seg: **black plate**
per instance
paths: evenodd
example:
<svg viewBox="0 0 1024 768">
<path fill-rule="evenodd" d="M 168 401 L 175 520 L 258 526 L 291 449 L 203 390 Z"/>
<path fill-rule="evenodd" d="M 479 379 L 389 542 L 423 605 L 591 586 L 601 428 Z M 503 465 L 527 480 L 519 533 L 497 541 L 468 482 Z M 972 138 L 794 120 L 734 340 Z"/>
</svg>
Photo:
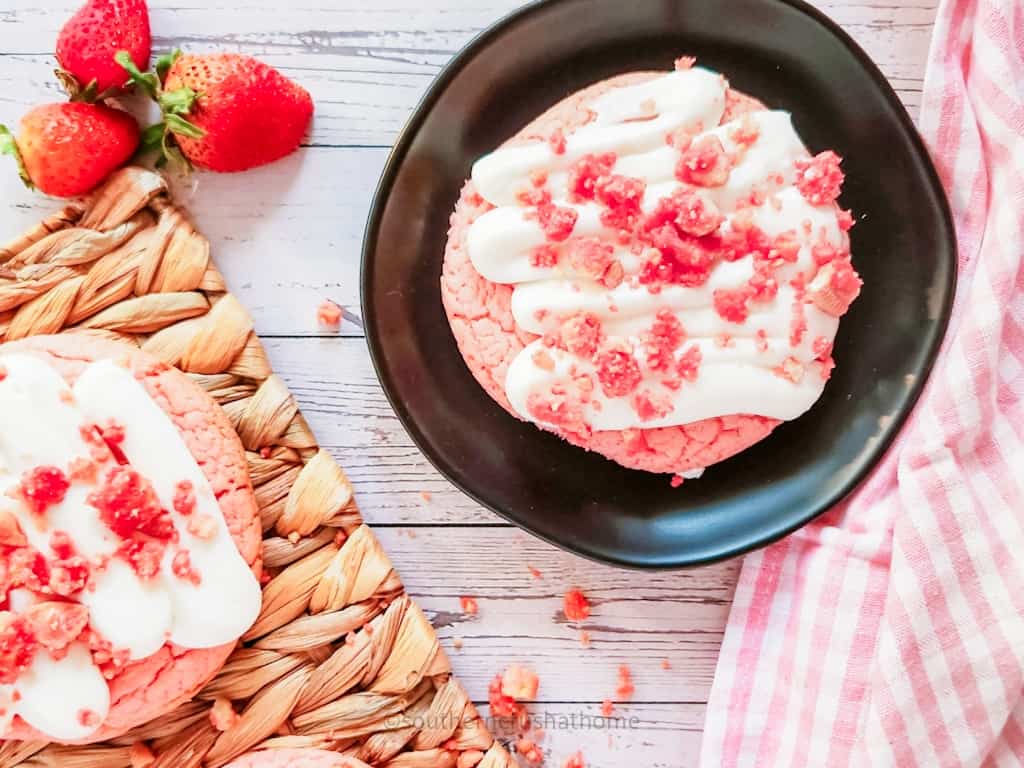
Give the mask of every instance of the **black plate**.
<svg viewBox="0 0 1024 768">
<path fill-rule="evenodd" d="M 388 398 L 417 445 L 439 470 L 475 500 L 542 538 L 591 558 L 633 567 L 678 567 L 708 563 L 762 546 L 797 528 L 837 502 L 862 480 L 889 444 L 920 393 L 946 327 L 955 281 L 955 242 L 946 200 L 928 155 L 897 96 L 865 53 L 820 12 L 798 0 L 554 0 L 531 5 L 496 24 L 457 55 L 435 82 L 405 128 L 387 164 L 373 204 L 363 247 L 362 304 L 371 354 Z M 793 114 L 797 129 L 813 152 L 834 147 L 843 157 L 847 180 L 841 202 L 859 215 L 852 234 L 854 262 L 866 282 L 861 296 L 844 319 L 836 343 L 837 368 L 820 401 L 802 418 L 783 425 L 758 445 L 708 470 L 703 478 L 672 490 L 666 476 L 627 470 L 518 421 L 494 404 L 471 377 L 457 350 L 440 302 L 439 280 L 449 214 L 474 160 L 497 146 L 550 105 L 586 85 L 621 72 L 667 68 L 683 52 L 728 76 L 733 86 Z"/>
</svg>

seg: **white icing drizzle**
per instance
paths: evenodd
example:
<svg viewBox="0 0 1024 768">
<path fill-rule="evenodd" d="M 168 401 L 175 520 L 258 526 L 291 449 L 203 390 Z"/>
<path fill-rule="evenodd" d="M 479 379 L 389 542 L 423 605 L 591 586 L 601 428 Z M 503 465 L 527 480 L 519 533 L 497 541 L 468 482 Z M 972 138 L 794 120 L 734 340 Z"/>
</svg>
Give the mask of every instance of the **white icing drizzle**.
<svg viewBox="0 0 1024 768">
<path fill-rule="evenodd" d="M 89 609 L 90 625 L 118 651 L 128 651 L 130 661 L 148 658 L 168 642 L 187 649 L 212 648 L 235 640 L 253 623 L 261 607 L 260 585 L 235 546 L 211 487 L 169 416 L 152 400 L 130 371 L 108 360 L 89 364 L 71 389 L 47 362 L 29 355 L 15 354 L 0 357 L 6 375 L 0 383 L 0 493 L 15 488 L 26 471 L 49 464 L 66 470 L 74 458 L 89 458 L 90 451 L 79 430 L 84 424 L 114 421 L 124 426 L 125 438 L 120 447 L 130 465 L 151 483 L 162 506 L 169 510 L 181 541 L 167 548 L 160 575 L 144 582 L 127 563 L 116 557 L 94 575 L 95 589 L 82 591 L 77 599 Z M 41 648 L 31 668 L 11 686 L 0 686 L 0 700 L 10 700 L 0 726 L 18 714 L 31 726 L 57 740 L 86 739 L 105 718 L 110 706 L 108 686 L 83 642 L 75 642 L 66 657 L 56 662 Z M 91 560 L 113 555 L 121 541 L 102 522 L 96 509 L 85 502 L 94 485 L 73 482 L 64 499 L 39 517 L 8 495 L 0 495 L 0 508 L 14 513 L 31 547 L 50 555 L 49 540 L 55 530 L 68 533 L 80 554 Z M 188 518 L 172 510 L 176 484 L 184 479 L 192 483 L 197 501 L 192 515 L 209 515 L 217 526 L 211 539 L 198 539 L 187 531 Z M 186 549 L 202 580 L 198 586 L 171 573 L 171 558 L 179 549 Z M 24 608 L 34 600 L 32 593 L 11 594 L 12 609 Z M 87 726 L 77 715 L 84 710 L 99 716 Z M 18 702 L 10 701 L 14 688 L 20 695 Z"/>
<path fill-rule="evenodd" d="M 674 390 L 662 385 L 665 374 L 648 371 L 638 355 L 644 378 L 638 389 L 669 399 L 673 410 L 663 417 L 643 421 L 627 398 L 608 398 L 596 386 L 592 402 L 584 406 L 584 420 L 595 430 L 673 426 L 718 416 L 745 413 L 786 420 L 801 416 L 820 396 L 825 383 L 812 344 L 821 337 L 833 341 L 839 320 L 806 303 L 803 310 L 808 326 L 799 345 L 789 343 L 796 293 L 787 282 L 799 274 L 810 280 L 816 270 L 810 246 L 823 238 L 837 247 L 846 247 L 836 205 L 811 206 L 793 185 L 796 160 L 810 157 L 785 111 L 757 111 L 744 118 L 757 128 L 757 140 L 740 148 L 732 137 L 742 120 L 720 125 L 729 84 L 717 73 L 695 67 L 609 91 L 588 104 L 593 120 L 566 137 L 566 151 L 559 155 L 546 143 L 533 142 L 500 149 L 478 160 L 471 175 L 478 193 L 496 208 L 478 217 L 467 234 L 467 251 L 476 271 L 492 282 L 513 284 L 512 310 L 517 326 L 536 334 L 558 331 L 562 319 L 580 311 L 595 314 L 609 339 L 622 338 L 636 346 L 660 309 L 670 309 L 686 329 L 687 341 L 677 354 L 696 344 L 703 355 L 698 378 Z M 641 178 L 647 184 L 641 208 L 647 213 L 684 185 L 674 177 L 680 151 L 666 144 L 666 136 L 681 128 L 714 136 L 738 159 L 724 185 L 697 190 L 726 216 L 719 232 L 729 231 L 739 201 L 748 199 L 755 189 L 765 194 L 765 204 L 752 209 L 753 222 L 770 237 L 793 230 L 801 246 L 797 261 L 775 271 L 781 289 L 771 302 L 752 302 L 746 323 L 726 322 L 713 308 L 714 290 L 744 286 L 754 272 L 753 256 L 715 265 L 706 284 L 697 287 L 665 286 L 656 294 L 629 280 L 611 289 L 574 270 L 564 257 L 553 268 L 531 265 L 530 252 L 547 241 L 533 210 L 517 201 L 517 194 L 530 185 L 532 172 L 546 172 L 554 203 L 578 212 L 572 238 L 597 236 L 615 245 L 614 258 L 621 262 L 628 279 L 642 268 L 640 258 L 615 241 L 614 233 L 601 224 L 602 206 L 593 202 L 569 202 L 568 170 L 588 153 L 616 152 L 612 173 Z M 544 348 L 540 339 L 527 346 L 510 365 L 505 384 L 510 403 L 522 417 L 537 422 L 527 409 L 528 398 L 571 374 L 594 374 L 595 364 L 558 349 L 547 350 L 555 364 L 553 371 L 537 365 L 534 354 Z M 806 374 L 795 383 L 774 372 L 790 356 L 804 365 Z M 763 330 L 764 342 L 754 339 Z"/>
</svg>

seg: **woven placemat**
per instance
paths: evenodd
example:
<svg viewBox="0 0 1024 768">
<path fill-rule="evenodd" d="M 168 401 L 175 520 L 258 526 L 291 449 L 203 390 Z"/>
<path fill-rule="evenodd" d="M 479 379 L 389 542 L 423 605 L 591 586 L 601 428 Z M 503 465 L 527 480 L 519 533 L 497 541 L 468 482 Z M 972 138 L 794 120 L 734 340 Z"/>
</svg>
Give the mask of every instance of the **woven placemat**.
<svg viewBox="0 0 1024 768">
<path fill-rule="evenodd" d="M 221 404 L 244 444 L 264 529 L 263 565 L 272 578 L 264 585 L 262 613 L 221 672 L 190 703 L 111 742 L 81 747 L 9 742 L 0 746 L 0 767 L 39 766 L 50 768 L 129 768 L 133 746 L 141 742 L 157 757 L 151 768 L 216 768 L 253 749 L 309 747 L 333 750 L 385 768 L 508 768 L 515 762 L 489 732 L 453 674 L 431 624 L 408 596 L 376 537 L 361 520 L 347 476 L 318 444 L 283 381 L 273 373 L 248 313 L 229 292 L 210 256 L 209 243 L 170 200 L 163 177 L 139 167 L 120 170 L 87 201 L 71 205 L 0 249 L 0 341 L 87 328 L 133 344 L 184 371 Z M 242 718 L 223 733 L 214 728 L 209 717 L 214 700 L 229 698 Z"/>
</svg>

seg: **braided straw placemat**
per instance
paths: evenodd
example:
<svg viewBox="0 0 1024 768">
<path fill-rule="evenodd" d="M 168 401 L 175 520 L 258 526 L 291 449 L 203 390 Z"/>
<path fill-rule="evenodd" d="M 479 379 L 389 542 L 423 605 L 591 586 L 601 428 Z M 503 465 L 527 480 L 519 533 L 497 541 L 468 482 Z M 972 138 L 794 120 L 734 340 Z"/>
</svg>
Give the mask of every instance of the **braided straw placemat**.
<svg viewBox="0 0 1024 768">
<path fill-rule="evenodd" d="M 263 611 L 221 672 L 190 703 L 111 742 L 82 747 L 10 742 L 0 746 L 0 767 L 33 766 L 52 768 L 128 768 L 142 741 L 156 757 L 150 768 L 218 768 L 251 749 L 309 747 L 333 750 L 385 768 L 510 768 L 515 763 L 491 734 L 451 672 L 450 663 L 426 617 L 411 600 L 376 538 L 361 520 L 347 476 L 318 444 L 285 384 L 272 371 L 248 313 L 229 292 L 210 256 L 209 243 L 171 202 L 163 177 L 139 167 L 120 170 L 87 201 L 70 205 L 0 249 L 0 341 L 86 328 L 135 345 L 185 372 L 221 404 L 244 444 L 264 529 L 263 565 L 272 578 L 265 584 Z M 223 733 L 214 728 L 209 717 L 214 700 L 229 698 L 242 719 Z"/>
</svg>

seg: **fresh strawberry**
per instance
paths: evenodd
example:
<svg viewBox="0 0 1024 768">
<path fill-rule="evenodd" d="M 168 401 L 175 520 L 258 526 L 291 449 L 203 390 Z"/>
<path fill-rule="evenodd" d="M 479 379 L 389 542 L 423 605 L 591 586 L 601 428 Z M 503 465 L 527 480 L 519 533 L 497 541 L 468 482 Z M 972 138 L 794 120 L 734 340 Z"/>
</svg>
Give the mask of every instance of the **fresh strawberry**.
<svg viewBox="0 0 1024 768">
<path fill-rule="evenodd" d="M 26 184 L 47 194 L 59 197 L 75 197 L 89 192 L 132 157 L 139 143 L 139 129 L 133 117 L 124 111 L 102 105 L 79 103 L 60 103 L 36 107 L 21 119 L 20 134 L 16 141 L 6 127 L 0 125 L 0 153 L 12 154 L 18 162 L 20 173 Z"/>
<path fill-rule="evenodd" d="M 138 72 L 125 53 L 119 53 L 117 59 L 141 88 L 149 92 L 161 107 L 165 121 L 146 130 L 143 139 L 145 148 L 161 148 L 165 156 L 176 157 L 179 153 L 196 166 L 218 172 L 237 172 L 273 162 L 290 154 L 297 149 L 310 124 L 314 107 L 308 92 L 273 68 L 253 58 L 237 54 L 187 55 L 175 54 L 158 62 L 156 74 Z"/>
<path fill-rule="evenodd" d="M 128 80 L 123 68 L 114 61 L 117 51 L 127 51 L 135 65 L 141 69 L 148 69 L 151 50 L 151 34 L 148 10 L 145 0 L 87 0 L 86 4 L 62 28 L 57 42 L 56 56 L 61 69 L 56 72 L 73 99 L 90 101 L 105 94 L 116 93 L 122 90 Z"/>
</svg>

